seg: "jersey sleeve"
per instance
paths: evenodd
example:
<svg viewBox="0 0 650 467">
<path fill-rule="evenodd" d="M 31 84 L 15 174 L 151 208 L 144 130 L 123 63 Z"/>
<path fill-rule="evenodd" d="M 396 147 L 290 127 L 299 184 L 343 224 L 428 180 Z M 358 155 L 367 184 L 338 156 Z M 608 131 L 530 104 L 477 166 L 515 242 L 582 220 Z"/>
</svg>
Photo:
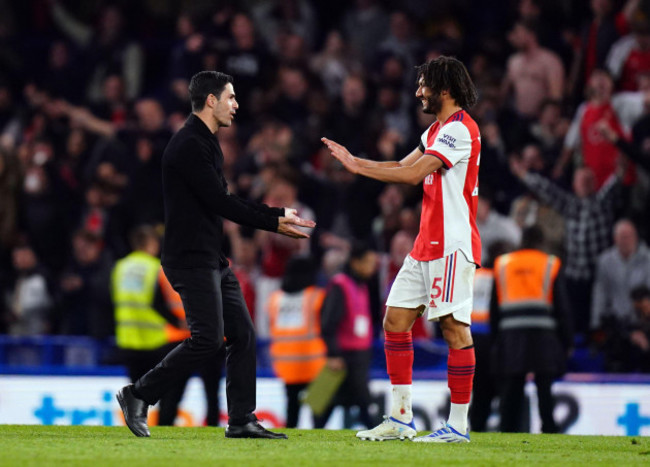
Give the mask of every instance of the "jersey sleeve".
<svg viewBox="0 0 650 467">
<path fill-rule="evenodd" d="M 449 169 L 464 159 L 469 159 L 471 152 L 471 136 L 467 127 L 461 121 L 457 121 L 446 124 L 442 127 L 436 137 L 432 145 L 427 148 L 424 154 L 435 156 L 441 159 L 446 168 Z"/>
</svg>

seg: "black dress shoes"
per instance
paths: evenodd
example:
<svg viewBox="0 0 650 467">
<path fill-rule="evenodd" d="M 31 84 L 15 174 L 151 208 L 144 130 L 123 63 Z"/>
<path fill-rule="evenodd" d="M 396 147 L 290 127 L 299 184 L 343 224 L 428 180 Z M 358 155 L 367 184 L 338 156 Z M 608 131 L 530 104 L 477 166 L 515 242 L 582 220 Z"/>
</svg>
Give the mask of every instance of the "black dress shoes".
<svg viewBox="0 0 650 467">
<path fill-rule="evenodd" d="M 117 392 L 116 397 L 121 407 L 125 420 L 127 426 L 137 437 L 150 437 L 150 432 L 147 423 L 147 414 L 149 404 L 143 400 L 136 397 L 133 393 L 133 385 L 131 384 L 124 387 Z"/>
<path fill-rule="evenodd" d="M 277 433 L 267 430 L 256 421 L 251 421 L 243 425 L 228 425 L 225 431 L 225 438 L 252 438 L 275 439 L 287 439 L 288 435 L 281 433 Z"/>
</svg>

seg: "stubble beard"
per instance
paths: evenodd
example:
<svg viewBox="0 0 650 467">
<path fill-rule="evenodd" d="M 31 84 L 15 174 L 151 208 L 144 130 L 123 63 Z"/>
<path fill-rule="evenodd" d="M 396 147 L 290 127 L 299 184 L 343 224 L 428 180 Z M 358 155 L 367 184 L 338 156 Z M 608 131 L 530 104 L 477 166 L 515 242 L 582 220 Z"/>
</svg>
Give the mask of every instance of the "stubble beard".
<svg viewBox="0 0 650 467">
<path fill-rule="evenodd" d="M 442 106 L 442 101 L 440 96 L 433 96 L 426 99 L 427 103 L 423 108 L 423 112 L 427 114 L 432 114 L 436 115 L 441 112 Z"/>
</svg>

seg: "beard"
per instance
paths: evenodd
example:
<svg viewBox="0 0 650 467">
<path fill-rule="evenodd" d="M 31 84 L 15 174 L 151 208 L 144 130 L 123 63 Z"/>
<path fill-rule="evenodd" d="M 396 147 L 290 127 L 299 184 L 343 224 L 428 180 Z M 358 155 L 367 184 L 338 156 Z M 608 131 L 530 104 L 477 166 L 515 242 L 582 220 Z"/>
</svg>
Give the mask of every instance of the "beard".
<svg viewBox="0 0 650 467">
<path fill-rule="evenodd" d="M 423 107 L 423 112 L 427 114 L 433 114 L 437 115 L 441 111 L 442 107 L 442 100 L 440 95 L 435 95 L 426 99 L 426 103 Z"/>
</svg>

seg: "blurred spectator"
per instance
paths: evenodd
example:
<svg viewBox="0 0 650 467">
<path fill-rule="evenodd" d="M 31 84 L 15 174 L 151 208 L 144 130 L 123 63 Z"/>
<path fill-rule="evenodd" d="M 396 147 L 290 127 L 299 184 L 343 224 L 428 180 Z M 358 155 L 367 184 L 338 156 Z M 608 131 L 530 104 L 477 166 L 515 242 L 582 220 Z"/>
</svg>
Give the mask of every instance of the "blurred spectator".
<svg viewBox="0 0 650 467">
<path fill-rule="evenodd" d="M 379 44 L 386 38 L 390 23 L 388 15 L 377 0 L 355 0 L 354 5 L 350 7 L 345 13 L 342 21 L 344 36 L 348 41 L 353 52 L 362 59 L 365 66 L 369 65 L 374 58 L 376 51 L 377 44 Z"/>
<path fill-rule="evenodd" d="M 236 119 L 241 123 L 247 123 L 251 116 L 260 110 L 261 98 L 260 91 L 271 82 L 275 71 L 272 57 L 269 53 L 266 44 L 258 40 L 253 21 L 250 16 L 244 13 L 237 13 L 231 18 L 230 29 L 232 40 L 223 58 L 223 71 L 233 76 L 237 86 L 237 97 L 241 105 Z"/>
<path fill-rule="evenodd" d="M 328 95 L 332 99 L 336 99 L 341 95 L 343 82 L 351 72 L 358 71 L 361 65 L 356 62 L 349 52 L 347 43 L 344 40 L 340 31 L 332 30 L 327 36 L 322 50 L 313 56 L 310 62 L 310 67 L 311 71 L 319 76 L 324 85 Z"/>
<path fill-rule="evenodd" d="M 141 90 L 144 68 L 144 57 L 143 52 L 139 44 L 129 39 L 125 32 L 125 18 L 117 5 L 104 5 L 99 13 L 96 30 L 74 18 L 58 0 L 50 1 L 52 17 L 59 29 L 85 51 L 85 63 L 88 68 L 88 78 L 87 97 L 92 102 L 98 102 L 101 98 L 103 81 L 107 74 L 116 73 L 123 77 L 126 96 L 130 99 L 137 97 Z"/>
<path fill-rule="evenodd" d="M 356 245 L 352 247 L 346 269 L 332 278 L 328 287 L 321 313 L 321 333 L 327 347 L 327 366 L 333 370 L 346 370 L 346 376 L 329 408 L 316 420 L 315 428 L 324 428 L 335 406 L 340 405 L 345 407 L 358 406 L 360 422 L 367 427 L 374 426 L 375 422 L 370 416 L 369 409 L 371 398 L 368 386 L 369 372 L 372 354 L 373 321 L 367 282 L 376 273 L 378 257 L 376 253 L 364 245 Z"/>
<path fill-rule="evenodd" d="M 14 276 L 10 284 L 3 284 L 2 290 L 3 298 L 7 300 L 5 315 L 1 318 L 7 325 L 9 334 L 21 336 L 43 335 L 52 332 L 52 318 L 54 303 L 51 287 L 46 269 L 41 266 L 34 250 L 26 243 L 19 243 L 12 251 L 12 261 L 14 272 Z"/>
<path fill-rule="evenodd" d="M 638 79 L 641 74 L 650 71 L 650 22 L 645 18 L 637 17 L 630 22 L 631 34 L 622 38 L 613 44 L 607 59 L 607 68 L 618 83 L 618 89 L 625 91 L 633 91 L 638 89 L 639 85 Z"/>
<path fill-rule="evenodd" d="M 60 40 L 53 43 L 50 47 L 47 63 L 40 74 L 37 78 L 39 85 L 48 91 L 51 96 L 57 98 L 61 98 L 78 104 L 84 99 L 84 75 L 78 72 L 82 65 L 74 56 L 75 52 L 67 42 Z"/>
<path fill-rule="evenodd" d="M 635 220 L 639 228 L 640 233 L 645 237 L 646 242 L 650 241 L 650 220 L 647 215 L 650 204 L 650 189 L 648 181 L 650 174 L 650 91 L 643 92 L 644 115 L 633 125 L 631 141 L 622 137 L 605 121 L 599 122 L 597 127 L 603 137 L 620 149 L 622 153 L 635 163 L 641 170 L 637 172 L 639 183 L 633 189 L 628 212 Z"/>
<path fill-rule="evenodd" d="M 635 288 L 641 286 L 650 286 L 650 251 L 644 243 L 639 241 L 637 230 L 633 223 L 626 219 L 622 219 L 616 223 L 613 230 L 614 246 L 606 250 L 599 255 L 597 265 L 593 290 L 592 309 L 590 326 L 593 330 L 602 328 L 605 324 L 608 316 L 614 318 L 623 328 L 637 323 L 637 318 L 629 293 Z"/>
<path fill-rule="evenodd" d="M 490 262 L 494 259 L 489 257 L 490 248 L 497 242 L 506 242 L 514 247 L 518 247 L 521 239 L 521 229 L 513 220 L 506 216 L 499 214 L 492 208 L 491 193 L 486 190 L 480 190 L 479 195 L 476 216 L 476 223 L 480 233 L 482 250 L 481 257 L 482 261 Z"/>
<path fill-rule="evenodd" d="M 61 193 L 60 186 L 53 162 L 54 150 L 52 142 L 48 140 L 39 140 L 34 144 L 23 143 L 19 148 L 18 152 L 23 168 L 23 184 L 18 213 L 20 230 L 27 235 L 40 261 L 51 271 L 58 272 L 65 264 L 67 251 L 65 247 L 71 226 L 65 224 L 66 215 L 64 211 L 65 207 L 60 201 Z"/>
<path fill-rule="evenodd" d="M 543 232 L 534 225 L 523 231 L 521 249 L 498 257 L 494 262 L 495 284 L 490 313 L 490 324 L 496 347 L 494 367 L 501 383 L 500 414 L 500 430 L 506 432 L 521 432 L 526 375 L 530 372 L 534 373 L 539 403 L 539 409 L 543 433 L 555 433 L 559 430 L 553 416 L 554 404 L 551 388 L 553 381 L 566 371 L 566 360 L 573 346 L 570 311 L 567 307 L 563 280 L 560 272 L 561 260 L 540 250 L 543 244 Z"/>
<path fill-rule="evenodd" d="M 582 26 L 580 48 L 575 56 L 572 73 L 574 85 L 570 88 L 580 91 L 596 69 L 605 67 L 607 55 L 615 41 L 629 32 L 629 22 L 641 0 L 627 0 L 625 6 L 620 12 L 616 12 L 614 0 L 591 0 L 590 5 L 592 17 Z"/>
<path fill-rule="evenodd" d="M 535 225 L 539 226 L 543 230 L 545 242 L 543 250 L 560 257 L 564 256 L 565 221 L 563 217 L 558 212 L 548 205 L 539 201 L 530 192 L 526 192 L 513 200 L 511 205 L 510 216 L 521 229 Z M 541 154 L 540 148 L 532 143 L 522 148 L 521 161 L 527 171 L 543 175 L 548 172 L 548 166 Z"/>
<path fill-rule="evenodd" d="M 93 233 L 85 230 L 77 230 L 72 237 L 73 257 L 61 275 L 59 286 L 59 298 L 60 304 L 59 329 L 61 334 L 87 336 L 99 338 L 104 338 L 113 334 L 113 322 L 111 301 L 109 289 L 111 265 L 111 259 L 104 249 L 100 237 Z"/>
<path fill-rule="evenodd" d="M 306 254 L 309 250 L 309 244 L 305 242 L 296 242 L 289 238 L 285 239 L 281 236 L 259 231 L 257 237 L 260 246 L 262 274 L 258 279 L 256 285 L 256 300 L 255 313 L 256 336 L 263 338 L 268 337 L 269 331 L 269 319 L 267 307 L 270 294 L 280 288 L 281 283 L 289 257 L 298 254 Z M 264 203 L 273 206 L 283 206 L 297 210 L 297 215 L 304 219 L 315 220 L 315 216 L 312 210 L 298 201 L 297 196 L 297 184 L 292 174 L 286 173 L 278 175 L 271 181 Z"/>
<path fill-rule="evenodd" d="M 562 107 L 560 101 L 546 100 L 541 104 L 540 117 L 529 128 L 530 135 L 535 143 L 538 144 L 547 167 L 552 167 L 559 155 L 570 123 L 562 114 Z"/>
<path fill-rule="evenodd" d="M 15 153 L 4 149 L 0 146 L 0 198 L 2 201 L 0 203 L 0 271 L 2 271 L 6 258 L 3 253 L 7 251 L 16 239 L 17 233 L 18 210 L 19 206 L 18 202 L 21 184 L 21 176 L 18 162 Z"/>
<path fill-rule="evenodd" d="M 368 118 L 369 107 L 367 86 L 365 80 L 359 75 L 349 75 L 343 82 L 340 105 L 336 105 L 325 126 L 327 135 L 356 153 L 367 153 L 371 144 L 373 124 Z"/>
<path fill-rule="evenodd" d="M 540 46 L 538 40 L 535 26 L 525 21 L 518 21 L 507 37 L 517 52 L 509 57 L 507 67 L 507 73 L 502 85 L 502 96 L 505 100 L 511 88 L 514 94 L 514 103 L 513 108 L 517 116 L 526 119 L 538 117 L 542 102 L 546 99 L 562 100 L 564 96 L 564 84 L 565 74 L 563 65 L 558 56 L 553 52 Z"/>
<path fill-rule="evenodd" d="M 379 43 L 377 53 L 379 57 L 388 55 L 398 57 L 403 62 L 405 71 L 403 78 L 405 82 L 411 83 L 415 78 L 415 67 L 422 53 L 421 47 L 414 30 L 416 30 L 411 20 L 406 12 L 400 10 L 390 13 L 390 23 L 389 34 L 383 41 Z"/>
<path fill-rule="evenodd" d="M 270 353 L 274 372 L 285 384 L 287 402 L 286 427 L 293 428 L 297 426 L 300 407 L 300 394 L 319 373 L 325 364 L 326 347 L 320 335 L 320 314 L 324 296 L 324 290 L 314 285 L 316 277 L 316 264 L 311 258 L 296 256 L 288 262 L 283 279 L 281 289 L 273 293 L 269 298 Z"/>
<path fill-rule="evenodd" d="M 596 178 L 596 189 L 600 188 L 607 179 L 616 169 L 619 152 L 615 146 L 603 137 L 597 129 L 597 125 L 601 122 L 606 122 L 621 137 L 625 136 L 624 128 L 630 128 L 634 121 L 641 116 L 643 109 L 643 100 L 641 94 L 632 97 L 624 95 L 612 97 L 613 83 L 611 77 L 606 71 L 598 69 L 592 73 L 587 86 L 586 95 L 588 100 L 580 105 L 573 120 L 565 139 L 563 152 L 553 171 L 554 178 L 559 178 L 564 171 L 565 167 L 576 150 L 580 147 L 581 155 L 581 164 L 591 168 Z M 633 180 L 628 176 L 626 182 Z M 623 116 L 627 117 L 627 121 L 623 120 Z"/>
<path fill-rule="evenodd" d="M 650 288 L 645 286 L 641 286 L 631 290 L 631 299 L 637 314 L 638 324 L 634 326 L 630 334 L 630 341 L 632 348 L 632 369 L 647 373 L 650 373 Z"/>
<path fill-rule="evenodd" d="M 404 205 L 404 195 L 400 186 L 395 184 L 389 184 L 384 187 L 379 197 L 378 201 L 381 211 L 380 215 L 374 219 L 372 227 L 374 240 L 379 251 L 386 252 L 391 244 L 391 240 L 396 233 L 401 229 L 401 212 Z"/>
<path fill-rule="evenodd" d="M 20 133 L 22 129 L 22 125 L 20 117 L 13 93 L 8 82 L 0 77 L 0 148 L 12 149 L 16 146 L 20 139 Z"/>
<path fill-rule="evenodd" d="M 261 269 L 258 263 L 258 259 L 259 247 L 253 236 L 249 234 L 245 235 L 241 232 L 241 227 L 233 222 L 224 219 L 224 232 L 227 236 L 230 244 L 231 256 L 231 268 L 239 282 L 246 305 L 251 316 L 254 322 L 256 321 L 256 283 L 261 274 Z"/>
<path fill-rule="evenodd" d="M 310 50 L 314 47 L 318 31 L 314 8 L 308 0 L 271 0 L 266 2 L 260 2 L 252 8 L 252 14 L 255 18 L 259 30 L 266 43 L 271 44 L 274 51 L 279 52 L 280 46 L 277 42 L 278 37 L 284 34 L 294 34 L 302 38 Z"/>
<path fill-rule="evenodd" d="M 611 232 L 620 198 L 620 177 L 615 174 L 597 192 L 595 188 L 595 178 L 591 169 L 584 167 L 575 171 L 573 181 L 573 193 L 569 193 L 542 176 L 528 172 L 525 166 L 517 158 L 511 158 L 511 171 L 520 179 L 524 186 L 545 203 L 554 209 L 564 217 L 566 230 L 565 241 L 566 252 L 565 261 L 565 273 L 571 308 L 574 319 L 574 330 L 581 332 L 586 332 L 590 321 L 591 293 L 597 256 L 611 244 Z"/>
</svg>

